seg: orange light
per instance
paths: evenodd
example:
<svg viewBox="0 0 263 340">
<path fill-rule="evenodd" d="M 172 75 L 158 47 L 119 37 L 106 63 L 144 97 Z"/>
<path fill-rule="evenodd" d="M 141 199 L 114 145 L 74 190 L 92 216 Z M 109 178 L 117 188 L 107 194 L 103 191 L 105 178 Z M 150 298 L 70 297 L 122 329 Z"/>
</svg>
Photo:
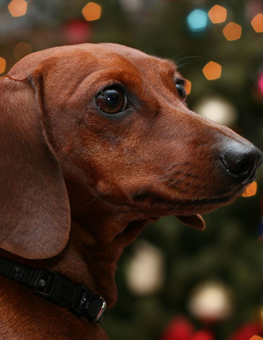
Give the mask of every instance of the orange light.
<svg viewBox="0 0 263 340">
<path fill-rule="evenodd" d="M 255 32 L 259 33 L 263 32 L 263 14 L 260 13 L 258 14 L 252 19 L 251 24 L 253 28 L 255 31 Z"/>
<path fill-rule="evenodd" d="M 245 192 L 241 195 L 244 197 L 250 197 L 255 195 L 257 191 L 257 184 L 255 181 L 253 182 L 247 186 Z"/>
<path fill-rule="evenodd" d="M 0 57 L 0 74 L 3 73 L 4 73 L 6 66 L 6 60 L 4 58 Z"/>
<path fill-rule="evenodd" d="M 214 80 L 220 78 L 222 73 L 222 66 L 216 62 L 210 61 L 211 62 L 207 63 L 203 69 L 203 72 L 205 76 L 208 80 Z"/>
<path fill-rule="evenodd" d="M 231 41 L 240 39 L 242 32 L 242 27 L 239 25 L 233 22 L 229 22 L 231 23 L 227 24 L 223 30 L 223 33 L 225 37 L 228 41 Z"/>
<path fill-rule="evenodd" d="M 27 11 L 27 2 L 23 0 L 12 0 L 8 6 L 9 11 L 10 13 L 13 17 L 17 17 L 25 15 Z"/>
<path fill-rule="evenodd" d="M 17 44 L 13 50 L 13 54 L 18 61 L 28 54 L 30 54 L 32 51 L 32 46 L 24 42 L 19 42 L 21 43 Z"/>
<path fill-rule="evenodd" d="M 185 79 L 185 87 L 186 93 L 188 96 L 191 92 L 192 84 L 189 80 Z"/>
<path fill-rule="evenodd" d="M 252 340 L 263 340 L 263 338 L 256 335 L 251 338 L 249 339 Z"/>
<path fill-rule="evenodd" d="M 93 2 L 90 2 L 83 8 L 82 13 L 84 17 L 87 21 L 93 21 L 98 20 L 101 16 L 101 6 Z"/>
<path fill-rule="evenodd" d="M 217 5 L 216 5 L 212 7 L 208 13 L 208 15 L 212 23 L 216 24 L 221 23 L 225 21 L 227 17 L 227 11 L 224 7 Z"/>
</svg>

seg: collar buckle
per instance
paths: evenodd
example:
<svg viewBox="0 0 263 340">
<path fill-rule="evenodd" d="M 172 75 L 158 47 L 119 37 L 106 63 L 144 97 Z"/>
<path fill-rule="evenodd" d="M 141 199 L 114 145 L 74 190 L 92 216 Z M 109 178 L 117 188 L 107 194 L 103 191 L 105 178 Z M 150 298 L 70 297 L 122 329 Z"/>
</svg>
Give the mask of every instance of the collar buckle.
<svg viewBox="0 0 263 340">
<path fill-rule="evenodd" d="M 70 280 L 62 275 L 55 272 L 50 271 L 46 270 L 41 270 L 38 280 L 38 284 L 34 287 L 34 293 L 37 295 L 63 307 L 67 307 L 70 312 L 78 316 L 83 316 L 94 322 L 99 322 L 106 308 L 106 303 L 103 298 L 89 294 L 87 290 L 84 286 L 75 284 Z"/>
</svg>

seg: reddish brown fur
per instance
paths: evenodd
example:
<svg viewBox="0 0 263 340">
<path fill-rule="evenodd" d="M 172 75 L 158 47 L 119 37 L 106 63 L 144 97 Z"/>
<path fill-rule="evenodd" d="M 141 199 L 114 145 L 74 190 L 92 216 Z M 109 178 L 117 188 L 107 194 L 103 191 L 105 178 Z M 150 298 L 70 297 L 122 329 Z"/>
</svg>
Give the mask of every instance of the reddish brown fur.
<svg viewBox="0 0 263 340">
<path fill-rule="evenodd" d="M 115 303 L 117 296 L 114 278 L 117 262 L 125 246 L 133 242 L 147 222 L 165 215 L 177 215 L 182 222 L 201 228 L 204 223 L 198 213 L 205 213 L 233 201 L 244 189 L 244 185 L 237 185 L 224 174 L 218 163 L 218 150 L 223 140 L 235 140 L 241 143 L 248 143 L 227 128 L 219 126 L 191 112 L 179 97 L 173 79 L 180 76 L 170 61 L 154 58 L 134 49 L 112 44 L 84 45 L 56 48 L 30 55 L 15 65 L 6 77 L 1 79 L 0 154 L 0 217 L 1 233 L 0 240 L 1 254 L 31 265 L 58 271 L 71 279 L 88 287 L 90 291 L 103 296 L 110 307 Z M 81 339 L 104 340 L 108 338 L 100 326 L 74 316 L 64 309 L 33 295 L 31 291 L 8 279 L 1 278 L 0 289 L 0 307 L 1 315 L 0 338 L 17 340 L 66 339 Z M 133 103 L 133 107 L 128 114 L 119 119 L 112 119 L 101 115 L 96 107 L 94 99 L 101 89 L 116 82 L 123 84 Z"/>
</svg>

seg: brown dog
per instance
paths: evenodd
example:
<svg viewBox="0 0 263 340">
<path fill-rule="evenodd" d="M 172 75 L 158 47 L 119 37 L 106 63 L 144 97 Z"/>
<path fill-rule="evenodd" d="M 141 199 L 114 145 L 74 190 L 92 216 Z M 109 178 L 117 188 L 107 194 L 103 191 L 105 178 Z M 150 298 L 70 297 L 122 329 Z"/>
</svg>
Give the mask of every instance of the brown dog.
<svg viewBox="0 0 263 340">
<path fill-rule="evenodd" d="M 14 260 L 16 265 L 12 270 L 19 273 L 25 264 L 38 269 L 48 269 L 64 275 L 75 284 L 80 283 L 92 294 L 102 296 L 110 307 L 115 303 L 117 296 L 114 279 L 116 264 L 122 253 L 124 247 L 134 241 L 146 223 L 166 215 L 174 215 L 184 223 L 199 229 L 204 229 L 204 222 L 199 214 L 208 212 L 234 201 L 255 178 L 256 171 L 261 162 L 261 152 L 250 143 L 232 131 L 199 116 L 186 107 L 184 81 L 172 62 L 147 55 L 134 49 L 113 44 L 83 45 L 54 48 L 29 55 L 15 65 L 5 77 L 1 78 L 0 155 L 0 224 L 1 228 L 0 243 L 2 257 Z M 99 324 L 83 317 L 73 315 L 68 310 L 34 294 L 31 289 L 15 281 L 17 277 L 10 273 L 11 279 L 1 276 L 0 287 L 0 308 L 1 314 L 0 339 L 16 340 L 61 339 L 83 339 L 102 340 L 108 338 Z M 43 288 L 42 293 L 51 295 L 47 291 L 54 274 L 44 281 L 43 277 L 37 284 Z M 79 306 L 70 308 L 75 312 L 83 308 Z M 53 302 L 63 304 L 56 295 Z M 86 301 L 81 294 L 81 302 Z"/>
</svg>

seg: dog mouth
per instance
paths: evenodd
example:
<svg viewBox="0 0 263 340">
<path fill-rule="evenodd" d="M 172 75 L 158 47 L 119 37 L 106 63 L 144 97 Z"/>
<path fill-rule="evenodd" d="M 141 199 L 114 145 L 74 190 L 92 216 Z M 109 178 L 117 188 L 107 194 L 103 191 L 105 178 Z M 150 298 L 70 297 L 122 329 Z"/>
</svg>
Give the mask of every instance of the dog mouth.
<svg viewBox="0 0 263 340">
<path fill-rule="evenodd" d="M 174 215 L 183 223 L 202 230 L 206 227 L 200 214 L 205 214 L 223 206 L 230 204 L 243 193 L 246 186 L 241 186 L 233 190 L 214 197 L 188 198 L 181 199 L 169 197 L 152 192 L 146 191 L 138 193 L 133 196 L 133 201 L 139 208 L 141 212 L 144 211 L 149 216 L 156 216 L 160 217 L 170 215 Z"/>
</svg>

